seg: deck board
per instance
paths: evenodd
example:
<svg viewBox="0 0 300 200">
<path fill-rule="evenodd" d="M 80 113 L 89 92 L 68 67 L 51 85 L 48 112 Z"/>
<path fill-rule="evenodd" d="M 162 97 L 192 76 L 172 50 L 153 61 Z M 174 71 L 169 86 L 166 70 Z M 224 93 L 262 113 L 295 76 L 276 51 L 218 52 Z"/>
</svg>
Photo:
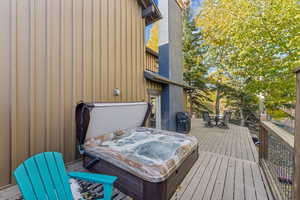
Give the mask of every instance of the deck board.
<svg viewBox="0 0 300 200">
<path fill-rule="evenodd" d="M 230 129 L 206 128 L 201 120 L 193 120 L 191 135 L 196 136 L 199 142 L 199 158 L 191 169 L 174 195 L 170 200 L 273 200 L 271 193 L 266 180 L 258 164 L 258 153 L 253 143 L 248 129 L 242 127 L 231 125 Z M 7 189 L 5 194 L 0 191 L 0 199 L 16 199 L 17 188 L 12 189 Z M 114 200 L 133 200 L 129 197 L 116 190 Z M 73 171 L 82 170 L 82 163 L 77 163 L 67 168 Z M 1 198 L 4 197 L 11 196 L 7 198 Z"/>
<path fill-rule="evenodd" d="M 206 156 L 205 154 L 201 154 L 200 153 L 199 158 L 195 164 L 193 166 L 190 171 L 185 178 L 181 184 L 180 188 L 179 189 L 171 199 L 171 200 L 175 200 L 181 197 L 196 174 L 199 168 L 200 164 L 202 164 L 203 161 L 205 156 Z"/>
<path fill-rule="evenodd" d="M 245 187 L 245 194 L 246 200 L 257 200 L 255 192 L 253 176 L 252 173 L 251 164 L 245 162 L 244 165 L 244 171 Z"/>
<path fill-rule="evenodd" d="M 212 193 L 213 193 L 216 182 L 219 172 L 220 168 L 223 158 L 219 157 L 218 159 L 217 157 L 217 161 L 214 168 L 213 169 L 212 173 L 209 179 L 208 179 L 209 181 L 207 185 L 202 199 L 207 200 L 211 199 Z"/>
<path fill-rule="evenodd" d="M 203 178 L 201 177 L 205 174 L 204 173 L 208 166 L 211 161 L 212 156 L 208 154 L 205 154 L 205 155 L 202 162 L 200 160 L 201 164 L 198 169 L 196 173 L 193 177 L 191 181 L 188 184 L 182 195 L 178 198 L 183 199 L 192 199 L 194 193 L 198 187 L 199 183 Z"/>
<path fill-rule="evenodd" d="M 244 182 L 243 177 L 244 179 L 243 168 L 243 163 L 241 162 L 235 162 L 235 172 L 234 189 L 234 199 L 244 199 Z"/>
<path fill-rule="evenodd" d="M 266 181 L 258 163 L 258 153 L 247 128 L 231 125 L 230 124 L 230 129 L 206 128 L 201 120 L 193 120 L 193 128 L 191 134 L 197 137 L 199 144 L 199 158 L 184 180 L 176 193 L 171 200 L 273 200 L 272 196 Z"/>
<path fill-rule="evenodd" d="M 220 168 L 215 184 L 214 189 L 212 194 L 211 199 L 218 200 L 222 200 L 225 184 L 224 185 L 226 178 L 227 172 L 229 159 L 227 158 L 222 158 L 222 160 Z M 226 167 L 221 167 L 224 166 Z"/>
<path fill-rule="evenodd" d="M 196 200 L 203 199 L 203 197 L 207 188 L 208 187 L 210 182 L 211 182 L 212 176 L 216 171 L 215 169 L 217 165 L 218 167 L 219 158 L 212 156 L 211 160 L 208 166 L 207 166 L 204 174 L 200 180 L 198 185 L 196 189 L 193 193 L 192 200 Z"/>
<path fill-rule="evenodd" d="M 229 160 L 227 168 L 227 172 L 225 182 L 223 198 L 221 199 L 234 199 L 234 186 L 235 168 L 235 160 L 231 158 L 229 158 Z"/>
<path fill-rule="evenodd" d="M 230 125 L 230 129 L 210 128 L 205 128 L 201 120 L 194 120 L 193 125 L 198 127 L 193 129 L 191 134 L 197 137 L 199 142 L 199 151 L 210 152 L 237 158 L 245 160 L 253 161 L 254 162 L 258 162 L 258 153 L 252 141 L 251 136 L 247 128 L 233 125 Z"/>
<path fill-rule="evenodd" d="M 265 180 L 263 179 L 263 175 L 257 163 L 246 160 L 239 159 L 208 152 L 202 152 L 202 156 L 197 161 L 194 168 L 190 171 L 181 186 L 178 192 L 173 196 L 172 200 L 210 200 L 262 200 L 273 200 Z"/>
</svg>

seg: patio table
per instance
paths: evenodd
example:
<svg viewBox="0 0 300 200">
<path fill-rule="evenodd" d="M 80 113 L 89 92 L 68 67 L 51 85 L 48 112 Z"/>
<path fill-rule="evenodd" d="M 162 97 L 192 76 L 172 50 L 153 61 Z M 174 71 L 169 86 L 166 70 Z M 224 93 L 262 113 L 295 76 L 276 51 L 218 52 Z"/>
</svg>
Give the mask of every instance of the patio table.
<svg viewBox="0 0 300 200">
<path fill-rule="evenodd" d="M 215 122 L 215 126 L 217 126 L 219 122 L 222 117 L 221 115 L 211 115 L 211 117 Z"/>
</svg>

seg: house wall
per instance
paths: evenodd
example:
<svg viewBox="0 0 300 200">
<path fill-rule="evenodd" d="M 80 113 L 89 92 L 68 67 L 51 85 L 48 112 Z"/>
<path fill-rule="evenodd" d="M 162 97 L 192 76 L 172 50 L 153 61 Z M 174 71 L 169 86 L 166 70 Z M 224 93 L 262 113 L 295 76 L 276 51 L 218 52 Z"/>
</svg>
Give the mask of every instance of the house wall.
<svg viewBox="0 0 300 200">
<path fill-rule="evenodd" d="M 162 87 L 161 84 L 151 81 L 147 80 L 147 89 L 149 90 L 153 90 L 161 92 L 162 91 Z"/>
<path fill-rule="evenodd" d="M 141 15 L 141 8 L 136 0 L 0 0 L 0 9 L 0 125 L 1 129 L 0 140 L 0 186 L 9 184 L 12 180 L 10 174 L 13 169 L 28 157 L 37 153 L 45 151 L 58 151 L 63 153 L 67 162 L 75 159 L 75 138 L 74 109 L 78 101 L 120 102 L 143 101 L 147 100 L 146 81 L 143 77 L 145 66 L 144 26 L 145 22 Z M 113 93 L 113 88 L 119 88 L 122 96 L 114 97 Z"/>
<path fill-rule="evenodd" d="M 166 0 L 164 1 L 160 1 L 159 8 L 162 13 L 163 18 L 160 22 L 159 39 L 159 71 L 160 75 L 164 76 L 173 81 L 181 83 L 183 82 L 182 67 L 183 60 L 182 49 L 182 11 L 175 0 Z M 167 130 L 176 131 L 176 113 L 184 111 L 183 88 L 175 85 L 169 85 L 162 88 L 162 128 Z"/>
<path fill-rule="evenodd" d="M 153 72 L 158 72 L 159 68 L 158 67 L 158 57 L 155 56 L 148 52 L 146 52 L 146 57 L 145 61 L 146 69 Z M 148 80 L 147 79 L 146 85 L 147 83 L 147 90 L 153 90 L 161 92 L 162 88 L 161 84 Z"/>
<path fill-rule="evenodd" d="M 158 57 L 155 56 L 148 52 L 146 52 L 146 69 L 150 71 L 155 72 L 157 73 L 159 70 Z"/>
</svg>

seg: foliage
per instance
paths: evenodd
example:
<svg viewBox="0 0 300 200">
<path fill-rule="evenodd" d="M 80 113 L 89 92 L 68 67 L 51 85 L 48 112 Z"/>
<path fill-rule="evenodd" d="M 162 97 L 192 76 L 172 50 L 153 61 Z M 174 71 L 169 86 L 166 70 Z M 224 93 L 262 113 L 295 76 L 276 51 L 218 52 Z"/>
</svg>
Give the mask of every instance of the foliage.
<svg viewBox="0 0 300 200">
<path fill-rule="evenodd" d="M 204 111 L 207 111 L 212 112 L 213 108 L 212 103 L 211 105 L 212 101 L 210 98 L 207 94 L 202 94 L 204 93 L 200 90 L 193 90 L 188 93 L 188 99 L 190 103 L 189 108 L 191 113 L 198 113 L 198 114 Z M 193 107 L 190 107 L 191 106 Z"/>
<path fill-rule="evenodd" d="M 234 113 L 235 113 L 235 117 L 241 119 L 246 120 L 252 115 L 256 116 L 257 118 L 257 112 L 259 108 L 259 101 L 258 97 L 247 91 L 239 89 L 235 89 L 231 88 L 233 89 L 228 93 L 227 92 L 226 101 L 226 107 L 231 109 L 230 110 Z"/>
<path fill-rule="evenodd" d="M 287 114 L 287 113 L 282 110 L 269 110 L 268 113 L 268 115 L 272 117 L 272 119 L 279 120 L 286 118 L 291 118 L 291 116 Z"/>
<path fill-rule="evenodd" d="M 250 94 L 263 95 L 265 98 L 265 103 L 268 109 L 277 109 L 285 105 L 290 105 L 295 103 L 295 77 L 293 70 L 299 66 L 299 55 L 300 42 L 299 31 L 300 25 L 299 4 L 298 0 L 256 0 L 252 1 L 248 0 L 205 0 L 201 13 L 197 17 L 197 26 L 201 28 L 206 44 L 210 46 L 208 56 L 210 61 L 215 59 L 220 61 L 218 67 L 225 69 L 231 74 L 247 81 L 242 82 Z"/>
<path fill-rule="evenodd" d="M 207 48 L 204 44 L 203 37 L 201 32 L 196 26 L 194 18 L 193 19 L 192 15 L 189 3 L 187 7 L 184 12 L 183 17 L 183 43 L 184 71 L 183 76 L 184 74 L 184 81 L 189 85 L 196 89 L 188 93 L 190 104 L 190 112 L 195 111 L 206 110 L 210 110 L 206 103 L 210 100 L 207 96 L 207 90 L 206 81 L 207 67 L 203 63 L 203 57 L 207 50 Z"/>
<path fill-rule="evenodd" d="M 159 52 L 159 43 L 158 45 L 159 41 L 159 22 L 155 22 L 157 23 L 154 23 L 151 29 L 150 36 L 150 37 L 147 43 L 147 47 L 156 52 Z"/>
<path fill-rule="evenodd" d="M 215 104 L 214 106 L 216 115 L 219 115 L 221 110 L 221 102 L 226 96 L 231 90 L 230 86 L 228 84 L 229 78 L 226 73 L 222 70 L 218 69 L 217 71 L 209 73 L 208 80 L 210 91 L 211 93 L 215 93 L 215 97 L 214 100 Z"/>
</svg>

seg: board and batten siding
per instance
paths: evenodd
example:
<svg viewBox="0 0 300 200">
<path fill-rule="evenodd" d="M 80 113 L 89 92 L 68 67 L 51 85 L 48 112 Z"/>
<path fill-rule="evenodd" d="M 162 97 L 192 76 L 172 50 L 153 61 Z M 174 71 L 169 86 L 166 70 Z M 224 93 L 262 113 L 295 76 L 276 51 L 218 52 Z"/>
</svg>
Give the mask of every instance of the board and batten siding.
<svg viewBox="0 0 300 200">
<path fill-rule="evenodd" d="M 150 71 L 158 73 L 157 72 L 159 71 L 158 64 L 158 57 L 153 55 L 147 51 L 146 52 L 146 57 L 145 61 L 146 69 Z M 147 81 L 147 89 L 159 91 L 163 90 L 161 84 L 148 80 Z"/>
<path fill-rule="evenodd" d="M 150 90 L 154 90 L 160 92 L 162 91 L 162 87 L 161 84 L 148 80 L 147 81 L 147 89 Z"/>
<path fill-rule="evenodd" d="M 78 101 L 120 102 L 143 101 L 147 100 L 146 81 L 143 77 L 145 66 L 144 27 L 146 22 L 141 16 L 141 8 L 136 0 L 0 0 L 0 7 L 0 113 L 0 187 L 12 183 L 11 171 L 28 157 L 40 152 L 49 151 L 58 151 L 63 153 L 67 162 L 75 159 L 75 150 L 76 146 L 74 116 L 74 109 Z M 122 91 L 120 96 L 114 96 L 113 91 L 116 87 Z"/>
<path fill-rule="evenodd" d="M 159 70 L 158 66 L 159 66 L 158 62 L 158 58 L 150 53 L 146 52 L 146 69 L 153 72 L 158 72 Z"/>
</svg>

